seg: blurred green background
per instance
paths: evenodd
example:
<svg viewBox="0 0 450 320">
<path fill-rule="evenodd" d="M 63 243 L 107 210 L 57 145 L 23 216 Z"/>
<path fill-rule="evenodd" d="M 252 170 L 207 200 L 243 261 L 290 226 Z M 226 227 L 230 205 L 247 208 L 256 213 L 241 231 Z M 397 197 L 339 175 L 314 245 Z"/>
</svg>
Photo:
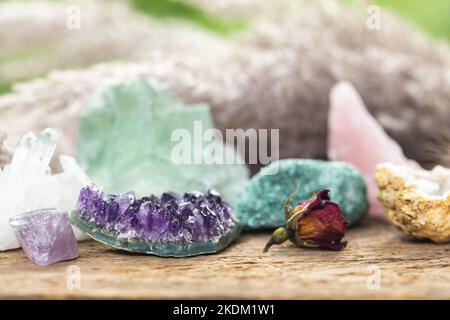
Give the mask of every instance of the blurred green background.
<svg viewBox="0 0 450 320">
<path fill-rule="evenodd" d="M 220 36 L 229 37 L 250 26 L 251 21 L 247 21 L 232 19 L 210 12 L 206 9 L 185 0 L 116 0 L 130 3 L 130 7 L 137 12 L 155 19 L 177 19 L 186 21 Z M 434 38 L 446 41 L 450 41 L 450 0 L 337 0 L 345 3 L 349 6 L 363 8 L 369 4 L 376 4 L 396 13 L 417 26 Z M 0 43 L 0 93 L 10 92 L 13 83 L 26 80 L 47 74 L 48 70 L 44 66 L 43 61 L 51 60 L 55 43 L 31 43 L 5 50 Z M 13 78 L 5 76 L 5 70 L 23 63 L 31 62 L 42 65 L 42 70 Z M 0 0 L 1 3 L 11 1 L 24 2 L 30 0 Z M 71 67 L 82 67 L 85 65 L 75 65 Z M 106 3 L 112 0 L 102 0 Z M 57 2 L 60 0 L 48 0 Z"/>
<path fill-rule="evenodd" d="M 375 3 L 391 9 L 417 25 L 430 34 L 435 37 L 442 38 L 450 40 L 450 0 L 374 0 Z"/>
<path fill-rule="evenodd" d="M 178 18 L 188 20 L 211 31 L 223 34 L 228 34 L 241 29 L 246 25 L 246 21 L 236 21 L 225 19 L 224 18 L 207 12 L 200 7 L 182 1 L 176 0 L 130 0 L 132 4 L 137 10 L 158 18 Z"/>
<path fill-rule="evenodd" d="M 450 0 L 373 0 L 367 2 L 380 5 L 393 11 L 414 23 L 425 31 L 433 36 L 450 40 Z M 223 33 L 229 33 L 233 31 L 238 30 L 245 25 L 245 22 L 239 21 L 228 21 L 216 16 L 212 15 L 198 7 L 179 0 L 131 0 L 135 8 L 143 12 L 160 18 L 175 17 L 190 20 L 195 23 L 216 32 Z M 361 0 L 346 0 L 351 5 L 361 3 Z"/>
</svg>

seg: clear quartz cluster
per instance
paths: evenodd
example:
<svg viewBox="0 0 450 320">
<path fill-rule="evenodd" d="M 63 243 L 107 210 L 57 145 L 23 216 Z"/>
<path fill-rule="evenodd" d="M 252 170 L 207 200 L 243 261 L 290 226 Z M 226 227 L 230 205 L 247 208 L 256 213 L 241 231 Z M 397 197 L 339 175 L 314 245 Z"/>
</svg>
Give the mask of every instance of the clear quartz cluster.
<svg viewBox="0 0 450 320">
<path fill-rule="evenodd" d="M 83 188 L 80 193 L 76 211 L 83 220 L 94 224 L 98 228 L 117 237 L 130 239 L 137 238 L 152 242 L 168 242 L 191 243 L 213 241 L 223 236 L 238 224 L 234 217 L 230 208 L 217 192 L 210 190 L 203 192 L 192 192 L 181 195 L 171 192 L 163 193 L 160 198 L 153 196 L 138 198 L 131 192 L 118 195 L 109 195 L 104 193 L 98 188 L 92 185 Z"/>
<path fill-rule="evenodd" d="M 67 211 L 72 210 L 76 202 L 78 193 L 81 187 L 89 182 L 87 177 L 77 164 L 74 158 L 63 156 L 59 157 L 63 173 L 52 174 L 49 165 L 58 142 L 58 133 L 52 129 L 46 129 L 36 136 L 31 132 L 25 135 L 14 150 L 11 162 L 0 171 L 0 251 L 21 247 L 9 223 L 9 219 L 22 213 L 44 208 L 54 208 Z M 76 235 L 79 240 L 86 237 L 76 230 Z"/>
</svg>

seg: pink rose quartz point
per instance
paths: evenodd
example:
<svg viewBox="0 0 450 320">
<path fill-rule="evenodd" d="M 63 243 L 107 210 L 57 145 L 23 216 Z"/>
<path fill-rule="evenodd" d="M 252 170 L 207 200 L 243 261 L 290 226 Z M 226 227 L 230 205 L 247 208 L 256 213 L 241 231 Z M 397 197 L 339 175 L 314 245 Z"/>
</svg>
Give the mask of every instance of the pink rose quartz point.
<svg viewBox="0 0 450 320">
<path fill-rule="evenodd" d="M 384 211 L 377 198 L 377 186 L 375 180 L 375 168 L 377 164 L 384 162 L 390 162 L 399 165 L 406 165 L 414 167 L 420 167 L 415 161 L 407 159 L 398 143 L 391 138 L 373 116 L 368 111 L 356 89 L 349 82 L 340 82 L 333 87 L 330 93 L 330 106 L 328 118 L 328 147 L 327 151 L 329 159 L 335 161 L 344 161 L 352 164 L 362 172 L 367 185 L 368 196 L 370 203 L 369 214 L 376 217 L 385 217 Z"/>
<path fill-rule="evenodd" d="M 78 254 L 78 248 L 74 232 L 69 221 L 67 212 L 61 211 L 54 209 L 42 209 L 25 213 L 21 215 L 15 216 L 10 219 L 10 225 L 14 230 L 15 234 L 27 257 L 35 264 L 42 266 L 53 264 L 58 262 L 77 258 Z"/>
</svg>

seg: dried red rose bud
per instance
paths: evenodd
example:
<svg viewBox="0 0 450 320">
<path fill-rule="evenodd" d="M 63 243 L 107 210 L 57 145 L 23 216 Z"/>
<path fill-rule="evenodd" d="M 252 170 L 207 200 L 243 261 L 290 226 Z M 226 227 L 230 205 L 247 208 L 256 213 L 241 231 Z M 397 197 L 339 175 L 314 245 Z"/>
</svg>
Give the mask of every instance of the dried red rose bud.
<svg viewBox="0 0 450 320">
<path fill-rule="evenodd" d="M 286 227 L 275 230 L 270 241 L 267 244 L 264 250 L 265 252 L 274 244 L 280 244 L 289 239 L 296 244 L 303 247 L 318 247 L 333 250 L 338 250 L 342 249 L 346 246 L 347 242 L 341 240 L 344 236 L 348 224 L 338 204 L 331 201 L 328 195 L 329 189 L 324 189 L 310 199 L 303 202 L 298 205 L 292 210 L 289 206 L 289 202 L 295 197 L 296 191 L 286 200 L 285 207 L 285 215 L 287 222 Z"/>
</svg>

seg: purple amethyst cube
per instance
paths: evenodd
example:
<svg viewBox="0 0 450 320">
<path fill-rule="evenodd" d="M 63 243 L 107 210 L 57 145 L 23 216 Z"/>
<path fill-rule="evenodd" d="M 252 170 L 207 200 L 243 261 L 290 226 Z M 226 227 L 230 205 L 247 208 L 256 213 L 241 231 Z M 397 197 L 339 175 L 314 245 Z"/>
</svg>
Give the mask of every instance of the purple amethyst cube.
<svg viewBox="0 0 450 320">
<path fill-rule="evenodd" d="M 17 238 L 25 253 L 30 260 L 36 264 L 41 266 L 53 264 L 61 261 L 75 259 L 78 255 L 78 249 L 75 235 L 69 220 L 67 212 L 61 211 L 54 209 L 40 209 L 12 217 L 9 221 L 11 226 L 14 230 Z"/>
</svg>

